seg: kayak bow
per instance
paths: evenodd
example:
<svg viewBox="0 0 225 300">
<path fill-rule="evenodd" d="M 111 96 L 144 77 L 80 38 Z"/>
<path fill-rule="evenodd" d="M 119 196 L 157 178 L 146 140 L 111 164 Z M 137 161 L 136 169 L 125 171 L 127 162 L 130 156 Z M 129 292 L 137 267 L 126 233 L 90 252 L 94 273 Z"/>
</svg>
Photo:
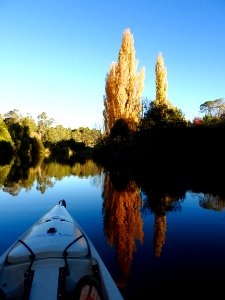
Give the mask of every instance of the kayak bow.
<svg viewBox="0 0 225 300">
<path fill-rule="evenodd" d="M 88 237 L 75 220 L 71 216 L 67 210 L 65 200 L 61 200 L 54 207 L 39 220 L 12 245 L 8 250 L 4 252 L 0 258 L 0 300 L 5 299 L 29 299 L 34 300 L 75 299 L 76 288 L 78 283 L 85 278 L 93 278 L 98 284 L 101 298 L 105 300 L 123 300 L 122 296 L 106 267 L 92 243 Z"/>
</svg>

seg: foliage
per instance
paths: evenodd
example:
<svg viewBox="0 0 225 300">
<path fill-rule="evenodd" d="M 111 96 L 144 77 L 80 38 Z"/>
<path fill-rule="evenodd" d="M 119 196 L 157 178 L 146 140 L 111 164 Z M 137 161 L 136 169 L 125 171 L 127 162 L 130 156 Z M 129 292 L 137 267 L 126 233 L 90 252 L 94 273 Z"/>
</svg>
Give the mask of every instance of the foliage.
<svg viewBox="0 0 225 300">
<path fill-rule="evenodd" d="M 155 69 L 156 81 L 155 79 L 156 85 L 156 103 L 162 104 L 166 103 L 165 104 L 169 105 L 169 103 L 167 97 L 168 84 L 167 79 L 167 71 L 164 65 L 164 61 L 161 51 L 158 55 L 156 64 Z"/>
<path fill-rule="evenodd" d="M 53 149 L 52 153 L 57 153 L 57 157 L 60 153 L 61 156 L 65 155 L 66 159 L 72 155 L 85 149 L 85 154 L 87 157 L 87 149 L 95 146 L 98 140 L 100 140 L 102 135 L 100 130 L 94 129 L 90 129 L 87 127 L 82 127 L 75 129 L 66 128 L 61 125 L 57 125 L 56 127 L 52 127 L 54 120 L 48 118 L 45 112 L 44 112 L 38 116 L 38 123 L 36 124 L 32 117 L 28 115 L 24 118 L 16 109 L 5 114 L 5 120 L 2 116 L 2 120 L 0 123 L 0 141 L 5 140 L 11 143 L 14 148 L 14 154 L 21 156 L 24 162 L 29 163 L 32 159 L 34 164 L 42 157 L 52 152 L 45 148 L 45 146 Z M 65 147 L 66 140 L 68 143 Z M 5 145 L 3 149 L 7 149 Z M 61 151 L 59 148 L 62 146 Z"/>
<path fill-rule="evenodd" d="M 71 130 L 71 129 L 63 127 L 62 125 L 57 125 L 59 126 L 47 128 L 45 134 L 45 143 L 46 145 L 51 144 L 55 144 L 61 141 L 68 141 L 72 139 L 73 140 L 78 143 L 83 143 L 88 147 L 94 147 L 97 141 L 100 137 L 102 133 L 98 130 L 94 129 L 90 129 L 86 127 L 79 127 L 81 128 Z"/>
<path fill-rule="evenodd" d="M 19 123 L 20 119 L 21 119 L 21 115 L 19 111 L 17 109 L 13 109 L 15 110 L 10 111 L 5 114 L 4 115 L 5 118 L 4 121 L 7 125 L 7 126 L 12 124 L 15 123 Z"/>
<path fill-rule="evenodd" d="M 207 101 L 204 103 L 200 105 L 200 112 L 210 116 L 211 117 L 219 117 L 224 114 L 225 114 L 225 103 L 223 98 L 219 98 L 219 99 Z"/>
<path fill-rule="evenodd" d="M 38 118 L 37 131 L 41 140 L 44 141 L 45 141 L 45 136 L 47 128 L 51 126 L 54 122 L 54 119 L 51 118 L 51 119 L 48 118 L 46 113 L 44 112 L 43 112 L 36 118 Z"/>
<path fill-rule="evenodd" d="M 51 143 L 56 143 L 62 140 L 69 140 L 71 137 L 71 130 L 67 128 L 65 128 L 61 125 L 57 125 L 56 127 L 47 127 L 45 133 L 45 141 L 47 141 Z"/>
<path fill-rule="evenodd" d="M 21 152 L 21 154 L 27 154 L 29 153 L 31 149 L 30 146 L 30 142 L 29 127 L 26 126 L 24 127 L 17 122 L 13 123 L 11 123 L 8 125 L 8 129 L 10 133 L 11 137 L 13 141 L 17 152 Z"/>
<path fill-rule="evenodd" d="M 167 127 L 172 125 L 175 126 L 186 125 L 187 123 L 181 110 L 174 106 L 170 103 L 167 97 L 168 84 L 167 79 L 167 71 L 164 65 L 164 61 L 161 53 L 159 53 L 157 59 L 155 68 L 156 84 L 156 99 L 150 102 L 148 109 L 145 109 L 145 113 L 143 118 L 141 120 L 139 128 L 142 129 L 148 129 L 154 126 L 160 126 Z"/>
<path fill-rule="evenodd" d="M 130 31 L 130 29 L 126 29 L 123 34 L 122 44 L 118 56 L 118 62 L 114 62 L 111 64 L 109 72 L 106 77 L 105 91 L 106 93 L 104 97 L 104 112 L 103 110 L 105 132 L 108 134 L 115 123 L 117 119 L 124 119 L 132 130 L 135 128 L 140 119 L 142 109 L 141 104 L 141 95 L 144 88 L 144 82 L 145 72 L 143 67 L 139 73 L 136 73 L 138 67 L 135 57 L 135 53 L 133 36 Z"/>
<path fill-rule="evenodd" d="M 71 157 L 76 156 L 76 157 L 80 156 L 80 153 L 85 151 L 85 144 L 82 142 L 77 142 L 73 139 L 69 139 L 71 140 L 62 140 L 52 144 L 48 143 L 48 146 L 53 157 L 59 162 L 63 163 L 67 163 L 70 161 L 68 160 L 73 161 L 73 159 L 71 159 Z"/>
<path fill-rule="evenodd" d="M 39 158 L 45 155 L 45 148 L 41 140 L 36 136 L 35 135 L 32 139 L 31 137 L 32 153 L 32 157 L 37 159 L 37 157 L 39 161 Z"/>
<path fill-rule="evenodd" d="M 7 141 L 11 143 L 12 143 L 12 139 L 10 134 L 7 128 L 7 127 L 4 122 L 1 122 L 0 125 L 0 141 Z"/>
<path fill-rule="evenodd" d="M 202 126 L 204 123 L 203 119 L 198 117 L 195 117 L 192 122 L 193 125 L 198 126 Z"/>
<path fill-rule="evenodd" d="M 112 139 L 116 139 L 123 140 L 127 139 L 130 133 L 130 129 L 127 123 L 124 119 L 117 119 L 115 123 L 111 129 L 110 134 L 110 138 Z"/>
<path fill-rule="evenodd" d="M 76 142 L 80 142 L 84 143 L 86 147 L 94 147 L 99 139 L 101 138 L 101 131 L 96 129 L 90 129 L 87 127 L 79 127 L 78 129 L 74 129 L 72 132 L 72 138 L 74 138 Z"/>
<path fill-rule="evenodd" d="M 209 126 L 217 126 L 223 123 L 223 119 L 221 117 L 215 116 L 205 115 L 203 118 L 204 125 Z"/>
<path fill-rule="evenodd" d="M 149 109 L 141 122 L 140 128 L 145 129 L 152 128 L 150 127 L 157 126 L 161 126 L 178 125 L 178 126 L 182 125 L 186 125 L 186 121 L 183 114 L 181 110 L 177 108 L 170 105 L 169 107 L 167 103 L 164 103 L 166 102 L 161 103 L 154 101 L 153 100 L 150 104 Z"/>
<path fill-rule="evenodd" d="M 32 118 L 28 117 L 26 118 L 20 117 L 20 120 L 16 117 L 12 117 L 12 111 L 7 114 L 7 128 L 2 122 L 0 128 L 4 129 L 4 133 L 8 132 L 7 138 L 13 143 L 15 150 L 15 154 L 19 155 L 23 162 L 29 163 L 33 159 L 40 156 L 43 156 L 44 152 L 44 148 L 42 143 L 34 132 L 30 133 L 35 129 L 35 124 Z"/>
<path fill-rule="evenodd" d="M 34 119 L 29 115 L 25 116 L 27 117 L 21 117 L 20 124 L 24 127 L 28 127 L 29 129 L 29 134 L 31 135 L 35 132 L 37 131 L 37 126 Z"/>
</svg>

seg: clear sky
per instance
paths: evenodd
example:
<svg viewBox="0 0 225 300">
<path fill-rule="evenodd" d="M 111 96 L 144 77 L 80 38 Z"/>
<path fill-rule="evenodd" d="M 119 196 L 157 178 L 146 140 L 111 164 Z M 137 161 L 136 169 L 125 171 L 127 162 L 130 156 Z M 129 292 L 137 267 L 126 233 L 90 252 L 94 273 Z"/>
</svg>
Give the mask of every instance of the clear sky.
<svg viewBox="0 0 225 300">
<path fill-rule="evenodd" d="M 171 103 L 181 109 L 187 119 L 191 120 L 196 116 L 202 116 L 199 112 L 200 105 L 206 101 L 225 97 L 225 0 L 108 0 L 0 0 L 0 115 L 17 108 L 23 116 L 30 114 L 34 119 L 43 112 L 56 121 L 56 125 L 62 125 L 72 129 L 80 127 L 98 128 L 102 126 L 103 120 L 103 96 L 105 92 L 105 78 L 111 63 L 117 60 L 124 30 L 129 27 L 134 37 L 134 45 L 139 63 L 138 71 L 144 65 L 146 73 L 143 96 L 153 101 L 155 97 L 155 65 L 158 53 L 162 53 L 167 70 L 168 88 L 168 97 Z"/>
</svg>

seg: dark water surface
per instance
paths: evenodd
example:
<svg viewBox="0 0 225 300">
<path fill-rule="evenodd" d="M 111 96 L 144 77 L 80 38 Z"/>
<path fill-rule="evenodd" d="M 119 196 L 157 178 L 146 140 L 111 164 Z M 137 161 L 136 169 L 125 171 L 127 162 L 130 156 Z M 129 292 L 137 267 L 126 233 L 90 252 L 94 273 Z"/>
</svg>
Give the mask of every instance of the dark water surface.
<svg viewBox="0 0 225 300">
<path fill-rule="evenodd" d="M 143 295 L 155 292 L 172 291 L 175 296 L 179 289 L 187 290 L 212 288 L 220 291 L 224 284 L 225 270 L 225 201 L 217 195 L 213 195 L 186 191 L 183 197 L 162 196 L 156 204 L 156 199 L 151 199 L 151 193 L 147 194 L 133 179 L 128 180 L 125 185 L 114 185 L 116 175 L 113 180 L 108 172 L 90 160 L 82 164 L 76 163 L 72 166 L 53 163 L 26 170 L 26 175 L 20 176 L 21 172 L 14 172 L 10 167 L 0 167 L 0 254 L 39 218 L 61 199 L 65 199 L 67 203 L 67 209 L 89 236 L 121 291 L 125 299 L 146 299 Z"/>
</svg>

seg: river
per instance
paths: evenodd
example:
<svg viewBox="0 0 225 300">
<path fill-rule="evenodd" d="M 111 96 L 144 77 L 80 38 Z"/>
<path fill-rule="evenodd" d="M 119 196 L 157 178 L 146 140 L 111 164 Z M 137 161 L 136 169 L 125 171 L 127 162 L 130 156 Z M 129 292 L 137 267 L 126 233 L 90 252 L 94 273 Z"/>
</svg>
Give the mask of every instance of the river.
<svg viewBox="0 0 225 300">
<path fill-rule="evenodd" d="M 151 189 L 145 189 L 133 179 L 128 177 L 122 182 L 121 175 L 116 173 L 112 175 L 90 159 L 82 163 L 76 162 L 72 165 L 61 165 L 55 162 L 38 164 L 38 166 L 24 170 L 14 165 L 0 166 L 0 254 L 38 219 L 60 200 L 65 198 L 68 211 L 78 222 L 88 235 L 99 253 L 125 299 L 145 299 L 145 294 L 173 291 L 173 296 L 181 289 L 205 289 L 206 287 L 219 290 L 223 285 L 225 265 L 225 200 L 218 195 L 199 193 L 188 190 L 181 194 L 172 195 L 168 193 L 157 194 Z"/>
</svg>

